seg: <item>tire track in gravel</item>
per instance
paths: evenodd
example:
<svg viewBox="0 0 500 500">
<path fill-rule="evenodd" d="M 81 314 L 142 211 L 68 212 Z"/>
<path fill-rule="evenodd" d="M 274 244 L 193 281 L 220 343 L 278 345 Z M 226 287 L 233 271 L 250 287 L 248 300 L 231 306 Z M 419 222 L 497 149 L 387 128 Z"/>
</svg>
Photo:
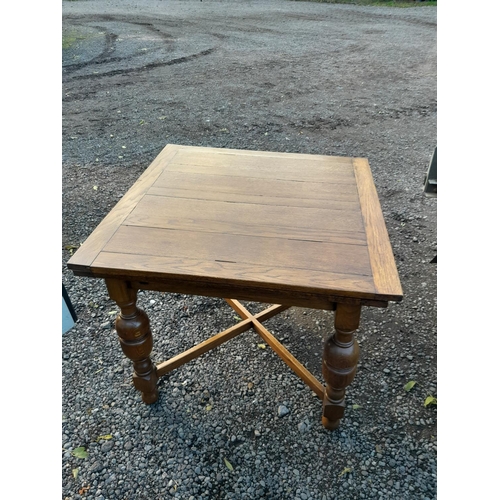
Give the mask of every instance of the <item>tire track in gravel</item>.
<svg viewBox="0 0 500 500">
<path fill-rule="evenodd" d="M 96 28 L 104 32 L 105 36 L 105 46 L 103 51 L 97 56 L 87 61 L 65 65 L 63 68 L 63 72 L 73 72 L 80 69 L 93 64 L 101 64 L 107 62 L 114 62 L 126 59 L 130 59 L 132 56 L 125 58 L 111 58 L 111 55 L 115 52 L 116 48 L 114 44 L 118 37 L 118 35 L 109 31 L 103 27 L 96 26 Z"/>
<path fill-rule="evenodd" d="M 125 16 L 99 15 L 91 15 L 89 16 L 67 16 L 65 21 L 72 21 L 73 25 L 83 28 L 88 27 L 99 30 L 105 35 L 104 48 L 100 54 L 87 61 L 64 65 L 63 70 L 63 82 L 78 80 L 98 79 L 109 76 L 121 75 L 144 72 L 161 67 L 185 63 L 213 53 L 218 47 L 213 47 L 188 55 L 170 59 L 166 61 L 156 61 L 133 67 L 109 70 L 104 72 L 79 75 L 71 75 L 76 71 L 93 66 L 126 61 L 136 58 L 138 54 L 123 56 L 112 57 L 116 50 L 115 42 L 119 39 L 119 35 L 106 27 L 92 24 L 97 22 L 122 23 L 143 28 L 156 35 L 167 44 L 163 47 L 167 52 L 171 52 L 174 39 L 170 34 L 164 32 L 147 18 L 143 20 L 131 20 Z M 162 27 L 169 26 L 179 29 L 179 23 L 161 19 Z M 224 39 L 225 35 L 217 35 L 217 39 Z M 193 23 L 183 21 L 184 25 Z"/>
<path fill-rule="evenodd" d="M 161 67 L 188 62 L 212 53 L 217 49 L 214 47 L 188 56 L 184 56 L 167 61 L 150 63 L 140 67 L 123 69 L 111 70 L 104 73 L 83 75 L 71 77 L 70 80 L 74 80 L 95 79 L 112 76 L 143 72 Z"/>
</svg>

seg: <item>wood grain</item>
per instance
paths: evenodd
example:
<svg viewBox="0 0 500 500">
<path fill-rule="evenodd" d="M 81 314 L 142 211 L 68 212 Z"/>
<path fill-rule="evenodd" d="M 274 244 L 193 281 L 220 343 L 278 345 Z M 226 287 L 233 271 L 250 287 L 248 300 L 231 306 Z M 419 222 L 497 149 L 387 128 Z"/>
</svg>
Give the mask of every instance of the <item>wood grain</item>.
<svg viewBox="0 0 500 500">
<path fill-rule="evenodd" d="M 142 278 L 138 280 L 133 279 L 129 282 L 135 290 L 152 290 L 164 292 L 224 298 L 230 296 L 240 300 L 268 303 L 279 302 L 285 305 L 315 309 L 331 310 L 335 303 L 348 303 L 385 308 L 389 304 L 385 301 L 380 300 L 375 293 L 371 299 L 369 294 L 352 292 L 348 295 L 344 293 L 333 294 L 330 290 L 322 293 L 311 291 L 301 291 L 294 287 L 288 287 L 281 285 L 274 287 L 268 284 L 261 286 L 254 282 L 244 283 L 234 283 L 206 281 L 202 278 L 196 279 L 186 279 L 182 277 L 171 279 L 164 277 L 160 279 L 146 280 Z M 123 275 L 117 275 L 121 280 Z"/>
<path fill-rule="evenodd" d="M 153 227 L 170 230 L 187 230 L 202 233 L 213 233 L 232 234 L 245 236 L 259 236 L 265 238 L 278 238 L 292 240 L 332 243 L 339 243 L 349 245 L 356 245 L 367 246 L 365 231 L 358 231 L 341 230 L 337 227 L 329 231 L 325 230 L 319 230 L 313 227 L 290 227 L 290 224 L 267 226 L 259 224 L 257 219 L 245 222 L 230 220 L 213 220 L 207 221 L 202 213 L 198 219 L 181 217 L 175 218 L 167 214 L 163 218 L 159 218 L 155 213 L 148 222 L 148 227 Z M 134 226 L 144 226 L 140 208 L 134 215 L 127 220 L 127 225 Z"/>
<path fill-rule="evenodd" d="M 146 280 L 161 281 L 162 278 L 169 281 L 182 279 L 197 282 L 202 278 L 216 284 L 225 284 L 245 287 L 253 284 L 262 288 L 273 288 L 272 283 L 276 284 L 275 288 L 281 286 L 292 290 L 316 292 L 325 295 L 332 295 L 346 293 L 350 291 L 354 297 L 366 296 L 370 298 L 376 298 L 377 292 L 370 276 L 351 275 L 343 273 L 302 271 L 292 269 L 251 265 L 229 262 L 207 262 L 203 260 L 172 257 L 172 256 L 139 258 L 133 254 L 101 252 L 94 262 L 90 275 L 98 277 L 104 277 L 108 275 L 123 277 L 127 275 L 136 280 L 142 277 Z"/>
<path fill-rule="evenodd" d="M 354 233 L 359 242 L 366 244 L 363 221 L 358 206 L 350 206 L 341 211 L 339 208 L 334 209 L 343 213 L 337 218 L 333 209 L 267 205 L 248 203 L 229 203 L 221 201 L 171 198 L 159 196 L 151 196 L 145 195 L 141 202 L 125 221 L 126 225 L 142 226 L 152 228 L 168 228 L 171 220 L 175 220 L 179 228 L 183 220 L 182 229 L 191 230 L 191 223 L 202 222 L 205 227 L 204 232 L 226 232 L 230 234 L 235 234 L 241 226 L 248 231 L 248 226 L 253 226 L 255 237 L 261 234 L 260 228 L 268 233 L 273 234 L 273 229 L 276 228 L 277 237 L 283 228 L 287 228 L 286 237 L 299 239 L 313 227 L 316 234 L 349 233 Z M 219 227 L 225 223 L 228 231 L 220 231 Z"/>
<path fill-rule="evenodd" d="M 217 194 L 240 196 L 253 196 L 262 203 L 272 203 L 285 199 L 287 203 L 311 202 L 315 201 L 326 202 L 349 201 L 359 203 L 356 186 L 343 183 L 342 185 L 321 182 L 321 177 L 309 182 L 294 181 L 278 179 L 267 179 L 263 182 L 260 178 L 245 178 L 243 183 L 240 176 L 232 175 L 225 176 L 222 183 L 218 176 L 212 174 L 212 169 L 205 169 L 200 173 L 177 171 L 165 169 L 153 185 L 161 194 L 161 188 L 181 193 L 187 191 L 203 198 Z M 151 189 L 150 194 L 155 193 Z"/>
<path fill-rule="evenodd" d="M 370 276 L 371 272 L 368 250 L 366 246 L 345 244 L 270 238 L 219 233 L 215 234 L 183 230 L 168 230 L 131 226 L 121 226 L 105 246 L 102 252 L 110 252 L 116 255 L 135 255 L 138 261 L 146 262 L 149 257 L 175 257 L 185 259 L 198 259 L 205 262 L 216 262 L 258 266 L 267 268 L 339 273 L 351 275 Z"/>
<path fill-rule="evenodd" d="M 359 193 L 361 208 L 365 226 L 372 270 L 375 285 L 379 294 L 390 300 L 398 301 L 402 299 L 403 293 L 390 242 L 381 208 L 369 165 L 367 160 L 362 158 L 354 158 L 353 162 Z"/>
<path fill-rule="evenodd" d="M 254 163 L 242 164 L 234 162 L 220 165 L 218 164 L 211 164 L 200 160 L 196 163 L 171 163 L 168 170 L 173 171 L 198 174 L 202 174 L 209 171 L 211 175 L 219 177 L 232 177 L 237 176 L 245 179 L 278 180 L 301 182 L 317 182 L 318 178 L 324 178 L 323 182 L 337 186 L 348 185 L 352 184 L 352 176 L 345 174 L 345 167 L 334 164 L 323 166 L 319 168 L 315 165 L 303 165 L 300 167 L 285 169 L 283 165 L 273 167 L 274 162 L 265 168 L 259 167 L 259 165 Z"/>
<path fill-rule="evenodd" d="M 288 153 L 278 152 L 223 148 L 216 148 L 180 145 L 175 145 L 183 161 L 190 163 L 194 163 L 199 159 L 205 157 L 209 157 L 218 164 L 235 160 L 243 162 L 247 161 L 253 164 L 256 160 L 259 161 L 270 162 L 275 161 L 284 164 L 288 164 L 295 161 L 299 164 L 304 164 L 304 162 L 314 162 L 318 165 L 324 164 L 351 165 L 351 158 L 348 157 L 324 155 L 315 155 L 299 153 Z"/>
</svg>

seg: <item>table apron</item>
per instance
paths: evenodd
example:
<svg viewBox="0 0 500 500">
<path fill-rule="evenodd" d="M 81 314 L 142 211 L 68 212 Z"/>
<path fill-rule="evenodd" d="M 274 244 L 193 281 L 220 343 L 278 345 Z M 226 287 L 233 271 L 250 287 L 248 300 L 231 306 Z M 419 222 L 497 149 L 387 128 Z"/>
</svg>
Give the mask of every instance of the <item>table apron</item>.
<svg viewBox="0 0 500 500">
<path fill-rule="evenodd" d="M 125 280 L 132 289 L 139 290 L 145 290 L 222 298 L 231 297 L 235 299 L 265 303 L 279 303 L 284 305 L 324 310 L 336 310 L 336 303 L 342 303 L 384 308 L 389 304 L 385 301 L 371 299 L 351 297 L 346 297 L 338 295 L 325 295 L 303 292 L 291 291 L 284 289 L 262 289 L 255 287 L 249 287 L 219 284 L 215 285 L 205 282 L 171 281 L 167 282 L 136 280 Z"/>
</svg>

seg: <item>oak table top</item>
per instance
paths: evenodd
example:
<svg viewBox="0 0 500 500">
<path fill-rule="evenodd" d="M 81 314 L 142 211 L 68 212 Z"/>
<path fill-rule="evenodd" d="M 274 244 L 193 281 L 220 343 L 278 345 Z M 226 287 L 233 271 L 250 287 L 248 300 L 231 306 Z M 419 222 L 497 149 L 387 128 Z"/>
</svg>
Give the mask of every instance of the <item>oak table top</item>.
<svg viewBox="0 0 500 500">
<path fill-rule="evenodd" d="M 115 324 L 123 352 L 134 364 L 133 382 L 146 405 L 158 401 L 158 378 L 252 328 L 323 402 L 322 424 L 331 430 L 338 428 L 345 411 L 345 390 L 355 376 L 360 348 L 355 338 L 363 306 L 386 307 L 390 301 L 402 300 L 402 291 L 383 216 L 367 159 L 170 145 L 166 147 L 67 263 L 76 275 L 104 278 L 110 295 L 120 308 Z M 164 362 L 156 364 L 150 358 L 153 342 L 148 316 L 137 304 L 137 292 L 142 289 L 224 298 L 242 319 L 239 323 Z M 335 311 L 334 332 L 324 343 L 322 363 L 324 385 L 265 328 L 261 323 L 291 306 L 297 306 Z M 276 304 L 254 315 L 238 300 L 244 300 Z"/>
<path fill-rule="evenodd" d="M 367 159 L 328 156 L 194 147 L 168 144 L 68 262 L 68 266 L 77 275 L 132 280 L 138 285 L 175 292 L 254 300 L 325 309 L 331 309 L 331 303 L 355 300 L 362 304 L 384 306 L 389 301 L 401 301 L 402 291 L 391 246 Z"/>
</svg>

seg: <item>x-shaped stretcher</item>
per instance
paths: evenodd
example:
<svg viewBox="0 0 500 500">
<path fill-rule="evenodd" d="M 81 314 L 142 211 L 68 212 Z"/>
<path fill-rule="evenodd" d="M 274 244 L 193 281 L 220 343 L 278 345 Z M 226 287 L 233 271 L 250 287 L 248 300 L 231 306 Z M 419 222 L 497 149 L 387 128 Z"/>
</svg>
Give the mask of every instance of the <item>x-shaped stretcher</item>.
<svg viewBox="0 0 500 500">
<path fill-rule="evenodd" d="M 180 354 L 168 360 L 157 365 L 157 377 L 162 376 L 246 331 L 253 328 L 262 338 L 277 354 L 311 389 L 321 400 L 323 398 L 324 390 L 323 384 L 296 359 L 264 326 L 262 322 L 289 308 L 289 306 L 279 305 L 274 305 L 255 315 L 251 314 L 239 301 L 232 299 L 225 299 L 226 301 L 243 320 L 233 326 Z"/>
</svg>

